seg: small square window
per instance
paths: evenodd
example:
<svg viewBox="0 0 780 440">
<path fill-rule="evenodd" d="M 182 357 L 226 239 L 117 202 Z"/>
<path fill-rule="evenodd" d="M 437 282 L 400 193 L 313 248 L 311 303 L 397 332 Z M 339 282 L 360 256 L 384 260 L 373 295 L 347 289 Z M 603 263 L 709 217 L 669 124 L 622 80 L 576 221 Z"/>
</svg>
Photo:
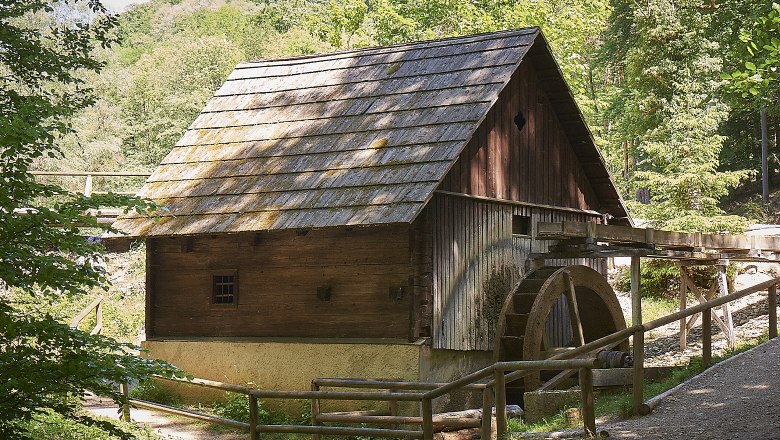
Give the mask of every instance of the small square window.
<svg viewBox="0 0 780 440">
<path fill-rule="evenodd" d="M 219 305 L 235 305 L 237 302 L 237 279 L 236 274 L 218 274 L 213 276 L 212 304 Z"/>
<path fill-rule="evenodd" d="M 512 218 L 512 235 L 522 235 L 531 236 L 531 216 L 513 215 Z"/>
</svg>

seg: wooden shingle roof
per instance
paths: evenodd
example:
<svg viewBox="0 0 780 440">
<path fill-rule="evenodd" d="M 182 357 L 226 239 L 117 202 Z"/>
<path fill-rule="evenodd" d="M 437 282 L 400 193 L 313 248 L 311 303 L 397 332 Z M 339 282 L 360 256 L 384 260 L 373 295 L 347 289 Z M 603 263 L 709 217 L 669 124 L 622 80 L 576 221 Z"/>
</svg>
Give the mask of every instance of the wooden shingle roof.
<svg viewBox="0 0 780 440">
<path fill-rule="evenodd" d="M 426 204 L 540 33 L 536 28 L 312 56 L 239 64 L 138 193 L 167 207 L 154 218 L 133 214 L 120 218 L 114 225 L 132 236 L 162 236 L 411 222 Z"/>
</svg>

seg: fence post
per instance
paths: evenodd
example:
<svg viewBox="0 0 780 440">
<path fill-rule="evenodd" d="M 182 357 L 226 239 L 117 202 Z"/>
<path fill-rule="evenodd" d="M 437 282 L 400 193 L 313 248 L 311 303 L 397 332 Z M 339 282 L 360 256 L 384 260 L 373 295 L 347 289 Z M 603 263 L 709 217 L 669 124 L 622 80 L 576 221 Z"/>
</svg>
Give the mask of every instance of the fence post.
<svg viewBox="0 0 780 440">
<path fill-rule="evenodd" d="M 633 411 L 635 415 L 640 415 L 640 411 L 643 403 L 644 359 L 644 334 L 643 329 L 640 329 L 634 333 L 633 340 L 633 363 L 634 361 L 633 372 L 632 386 L 633 396 Z"/>
<path fill-rule="evenodd" d="M 312 398 L 311 403 L 311 426 L 320 426 L 321 424 L 318 419 L 320 414 L 320 400 L 316 398 Z M 311 391 L 319 391 L 320 389 L 319 385 L 315 381 L 311 381 Z M 313 434 L 312 437 L 313 440 L 320 440 L 320 434 Z"/>
<path fill-rule="evenodd" d="M 258 436 L 257 427 L 259 423 L 258 416 L 258 404 L 257 397 L 251 394 L 249 396 L 249 410 L 250 436 L 250 440 L 257 440 Z"/>
<path fill-rule="evenodd" d="M 583 409 L 583 426 L 586 436 L 595 436 L 596 430 L 595 414 L 593 388 L 593 379 L 592 370 L 589 368 L 583 368 L 579 370 L 579 380 L 580 384 Z"/>
<path fill-rule="evenodd" d="M 481 434 L 481 439 L 490 439 L 492 435 L 492 392 L 491 388 L 486 386 L 483 390 L 483 400 Z"/>
<path fill-rule="evenodd" d="M 712 309 L 708 308 L 702 312 L 702 367 L 705 369 L 709 367 L 711 363 L 712 351 L 712 346 L 711 337 L 712 333 L 711 329 L 712 315 Z"/>
<path fill-rule="evenodd" d="M 644 330 L 641 329 L 633 334 L 633 360 L 634 364 L 632 385 L 633 393 L 633 411 L 635 415 L 639 415 L 643 402 L 644 359 Z M 641 279 L 640 266 L 640 257 L 634 255 L 631 259 L 631 288 L 632 310 L 632 326 L 642 325 L 641 293 L 640 288 Z M 685 269 L 681 268 L 681 273 Z"/>
<path fill-rule="evenodd" d="M 769 331 L 769 339 L 772 339 L 778 336 L 777 319 L 777 285 L 771 285 L 768 290 L 768 297 Z"/>
<path fill-rule="evenodd" d="M 103 301 L 101 301 L 97 304 L 96 309 L 96 323 L 95 327 L 98 329 L 97 333 L 98 335 L 102 335 L 103 331 L 102 329 L 103 325 L 103 315 L 102 311 L 103 305 Z"/>
<path fill-rule="evenodd" d="M 86 197 L 90 197 L 92 192 L 92 176 L 91 174 L 87 174 L 85 182 L 85 185 L 83 195 Z"/>
<path fill-rule="evenodd" d="M 129 404 L 124 404 L 121 409 L 121 419 L 126 422 L 130 422 L 131 421 Z M 129 399 L 129 385 L 123 382 L 120 386 L 120 391 L 126 399 Z"/>
<path fill-rule="evenodd" d="M 504 371 L 497 368 L 494 372 L 494 381 L 496 416 L 496 422 L 497 438 L 502 438 L 507 429 L 506 406 L 506 387 Z"/>
<path fill-rule="evenodd" d="M 425 440 L 433 440 L 433 419 L 432 400 L 428 398 L 423 398 L 421 402 L 421 414 L 422 418 L 423 438 Z"/>
</svg>

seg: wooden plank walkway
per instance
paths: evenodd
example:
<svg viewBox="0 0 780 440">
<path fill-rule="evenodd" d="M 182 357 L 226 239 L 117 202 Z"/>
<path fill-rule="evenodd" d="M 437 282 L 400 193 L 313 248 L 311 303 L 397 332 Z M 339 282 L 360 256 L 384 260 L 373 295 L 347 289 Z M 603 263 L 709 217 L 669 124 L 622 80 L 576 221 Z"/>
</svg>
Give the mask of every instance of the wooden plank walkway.
<svg viewBox="0 0 780 440">
<path fill-rule="evenodd" d="M 778 405 L 780 401 L 780 337 L 716 365 L 692 380 L 662 401 L 652 414 L 598 427 L 609 431 L 610 438 L 633 439 L 780 439 L 780 411 Z"/>
</svg>

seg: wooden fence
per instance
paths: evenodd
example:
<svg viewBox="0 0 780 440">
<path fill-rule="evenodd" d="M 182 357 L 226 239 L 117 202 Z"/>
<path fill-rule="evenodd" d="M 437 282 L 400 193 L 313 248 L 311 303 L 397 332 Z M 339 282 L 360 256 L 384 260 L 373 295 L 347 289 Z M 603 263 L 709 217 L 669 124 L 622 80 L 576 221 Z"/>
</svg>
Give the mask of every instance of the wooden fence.
<svg viewBox="0 0 780 440">
<path fill-rule="evenodd" d="M 564 374 L 578 372 L 582 398 L 584 431 L 592 435 L 596 433 L 592 383 L 592 369 L 601 367 L 601 363 L 594 355 L 600 350 L 633 336 L 633 409 L 636 414 L 648 414 L 657 403 L 658 399 L 643 400 L 644 358 L 644 333 L 662 326 L 702 312 L 703 364 L 705 368 L 710 365 L 712 356 L 711 312 L 713 308 L 760 291 L 768 290 L 769 339 L 777 337 L 777 288 L 780 278 L 776 278 L 643 324 L 639 323 L 545 360 L 535 361 L 499 362 L 448 383 L 435 383 L 362 379 L 314 379 L 311 391 L 293 391 L 261 390 L 202 379 L 189 380 L 161 378 L 166 380 L 244 394 L 248 396 L 249 423 L 224 418 L 136 399 L 130 399 L 135 406 L 153 409 L 249 431 L 251 440 L 259 439 L 259 433 L 294 433 L 311 434 L 316 440 L 322 435 L 361 435 L 379 437 L 432 439 L 435 427 L 432 401 L 449 393 L 462 390 L 482 391 L 483 405 L 480 426 L 482 438 L 490 438 L 492 429 L 492 411 L 495 404 L 497 434 L 499 438 L 507 431 L 506 400 L 506 384 L 520 379 L 536 370 L 563 370 Z M 274 425 L 260 424 L 258 416 L 258 399 L 311 399 L 311 425 Z M 382 401 L 389 403 L 389 414 L 367 411 L 348 413 L 321 413 L 320 406 L 321 400 Z M 419 430 L 338 426 L 325 426 L 325 423 L 361 424 L 418 425 Z M 397 414 L 397 404 L 401 401 L 419 402 L 420 416 L 402 416 Z M 462 421 L 462 427 L 478 427 L 474 421 Z M 350 391 L 321 390 L 322 387 L 354 389 Z M 577 356 L 590 356 L 584 359 Z"/>
</svg>

